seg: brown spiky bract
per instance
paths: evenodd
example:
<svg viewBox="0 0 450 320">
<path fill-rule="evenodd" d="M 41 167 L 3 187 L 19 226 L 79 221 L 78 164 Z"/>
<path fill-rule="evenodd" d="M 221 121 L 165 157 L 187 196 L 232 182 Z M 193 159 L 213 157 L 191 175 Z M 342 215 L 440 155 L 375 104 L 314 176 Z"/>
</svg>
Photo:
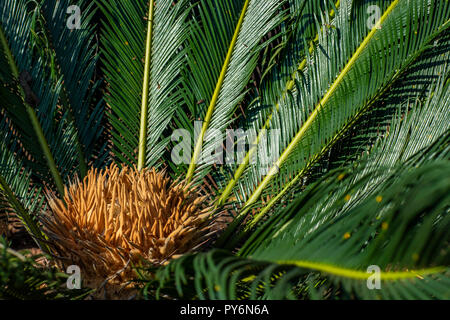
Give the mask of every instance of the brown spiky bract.
<svg viewBox="0 0 450 320">
<path fill-rule="evenodd" d="M 54 244 L 57 253 L 66 264 L 77 264 L 87 273 L 99 279 L 104 279 L 120 272 L 120 280 L 132 276 L 131 265 L 138 265 L 144 259 L 155 265 L 166 264 L 172 257 L 188 252 L 201 243 L 209 229 L 209 218 L 212 208 L 208 206 L 206 197 L 200 195 L 195 188 L 183 182 L 170 183 L 170 179 L 163 173 L 159 173 L 154 169 L 146 169 L 139 171 L 134 168 L 125 167 L 120 170 L 115 164 L 103 170 L 91 169 L 82 182 L 72 183 L 65 191 L 64 200 L 66 204 L 60 199 L 49 197 L 49 204 L 53 214 L 46 217 L 44 223 L 47 233 Z"/>
</svg>

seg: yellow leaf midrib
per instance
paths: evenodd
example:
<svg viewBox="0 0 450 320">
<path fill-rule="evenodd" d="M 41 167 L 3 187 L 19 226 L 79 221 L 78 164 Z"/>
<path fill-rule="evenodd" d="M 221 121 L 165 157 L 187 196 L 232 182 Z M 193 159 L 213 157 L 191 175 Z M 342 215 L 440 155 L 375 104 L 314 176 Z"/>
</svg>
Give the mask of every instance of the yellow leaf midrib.
<svg viewBox="0 0 450 320">
<path fill-rule="evenodd" d="M 304 260 L 277 260 L 272 262 L 279 265 L 299 267 L 325 273 L 331 275 L 357 280 L 366 280 L 374 274 L 363 270 L 354 269 L 342 267 L 336 265 L 323 263 Z M 410 279 L 418 278 L 421 279 L 426 276 L 441 273 L 447 270 L 447 268 L 443 266 L 437 266 L 437 267 L 399 271 L 380 271 L 380 280 L 388 281 L 392 281 Z M 242 281 L 251 281 L 253 276 L 245 279 Z"/>
<path fill-rule="evenodd" d="M 216 200 L 216 208 L 226 203 L 228 197 L 247 166 L 248 166 L 250 159 L 256 150 L 259 143 L 264 133 L 270 126 L 271 121 L 273 117 L 274 112 L 278 111 L 280 104 L 285 98 L 288 92 L 293 89 L 295 82 L 295 77 L 297 73 L 302 71 L 305 67 L 307 61 L 305 57 L 300 63 L 296 70 L 292 74 L 286 84 L 285 88 L 282 93 L 281 97 L 275 106 L 275 111 L 273 111 L 268 115 L 266 120 L 258 135 L 253 143 L 251 148 L 247 153 L 242 162 L 237 168 L 233 177 L 228 183 L 221 193 L 220 197 Z M 309 50 L 310 55 L 313 52 L 314 46 L 313 44 L 317 42 L 319 38 L 319 34 L 318 33 L 311 43 Z M 330 12 L 330 17 L 332 17 L 336 14 L 333 8 Z M 335 8 L 339 8 L 340 0 L 337 0 L 335 4 Z"/>
<path fill-rule="evenodd" d="M 242 26 L 249 4 L 250 0 L 246 0 L 244 4 L 231 41 L 228 50 L 227 54 L 225 59 L 213 94 L 208 108 L 204 119 L 202 128 L 197 140 L 194 150 L 186 176 L 186 180 L 189 182 L 192 180 L 196 166 L 196 163 L 200 155 L 202 149 L 204 137 L 208 128 L 223 84 L 227 70 L 231 60 L 240 30 Z"/>
<path fill-rule="evenodd" d="M 276 174 L 279 169 L 299 142 L 318 115 L 322 107 L 326 104 L 357 60 L 374 36 L 381 25 L 387 18 L 400 1 L 401 0 L 395 0 L 390 5 L 385 12 L 372 29 L 349 60 L 336 79 L 316 106 L 306 121 L 280 156 L 274 165 L 249 198 L 244 205 L 243 208 L 248 208 L 257 201 L 263 190 Z M 247 213 L 248 210 L 244 209 L 240 214 L 240 216 Z"/>
<path fill-rule="evenodd" d="M 145 56 L 144 75 L 143 80 L 142 99 L 141 106 L 140 127 L 139 142 L 138 147 L 139 151 L 138 156 L 138 170 L 142 170 L 145 165 L 146 157 L 147 132 L 148 114 L 149 91 L 150 75 L 151 62 L 152 48 L 153 26 L 154 12 L 154 0 L 150 0 L 149 6 L 148 21 L 147 26 L 146 49 Z"/>
<path fill-rule="evenodd" d="M 275 263 L 285 265 L 293 265 L 302 268 L 312 269 L 334 275 L 352 279 L 365 280 L 369 278 L 374 273 L 369 273 L 366 271 L 347 268 L 341 267 L 334 265 L 314 262 L 301 260 L 280 260 Z M 404 271 L 384 271 L 380 272 L 380 280 L 398 280 L 416 278 L 420 278 L 424 276 L 443 272 L 447 268 L 443 267 L 432 267 L 434 268 L 408 270 Z"/>
</svg>

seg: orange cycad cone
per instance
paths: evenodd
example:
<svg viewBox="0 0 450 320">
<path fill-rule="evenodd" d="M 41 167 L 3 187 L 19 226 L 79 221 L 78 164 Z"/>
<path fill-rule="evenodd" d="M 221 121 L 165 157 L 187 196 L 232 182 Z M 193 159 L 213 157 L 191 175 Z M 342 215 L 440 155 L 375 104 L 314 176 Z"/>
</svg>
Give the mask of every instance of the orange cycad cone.
<svg viewBox="0 0 450 320">
<path fill-rule="evenodd" d="M 80 265 L 84 272 L 96 277 L 105 278 L 120 272 L 120 278 L 126 278 L 132 275 L 131 265 L 138 265 L 144 259 L 156 265 L 164 264 L 177 255 L 191 251 L 203 241 L 210 228 L 209 217 L 213 208 L 208 206 L 206 197 L 200 195 L 195 188 L 183 182 L 171 183 L 169 178 L 153 169 L 146 169 L 139 171 L 134 168 L 125 167 L 120 170 L 115 164 L 103 170 L 91 169 L 82 182 L 72 184 L 65 190 L 64 201 L 50 197 L 49 205 L 53 214 L 46 217 L 43 222 L 48 235 L 54 244 L 55 250 L 65 265 L 70 264 Z"/>
</svg>

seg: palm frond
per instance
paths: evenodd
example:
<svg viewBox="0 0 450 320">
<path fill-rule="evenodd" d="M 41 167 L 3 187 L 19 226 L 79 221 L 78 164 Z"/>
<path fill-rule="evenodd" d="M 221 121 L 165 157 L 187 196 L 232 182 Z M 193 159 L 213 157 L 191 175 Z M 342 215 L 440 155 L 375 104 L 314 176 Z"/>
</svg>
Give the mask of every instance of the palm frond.
<svg viewBox="0 0 450 320">
<path fill-rule="evenodd" d="M 399 1 L 393 1 L 387 8 L 377 25 L 368 34 L 365 23 L 353 23 L 351 18 L 356 11 L 365 9 L 364 6 L 353 8 L 346 2 L 342 2 L 333 22 L 334 28 L 325 28 L 320 35 L 317 49 L 310 58 L 307 50 L 308 66 L 291 97 L 273 118 L 271 128 L 280 129 L 282 138 L 275 137 L 280 148 L 279 156 L 264 176 L 258 166 L 251 166 L 236 187 L 239 201 L 244 205 L 239 217 L 244 217 L 254 205 L 260 206 L 261 198 L 266 190 L 281 197 L 293 186 L 299 183 L 308 171 L 309 167 L 319 159 L 334 143 L 340 139 L 343 131 L 353 126 L 353 121 L 374 107 L 382 94 L 388 91 L 392 85 L 430 46 L 435 40 L 443 35 L 448 26 L 447 20 L 449 7 L 445 1 L 439 2 L 408 1 L 399 5 Z M 436 17 L 431 27 L 421 29 L 418 22 L 431 16 Z M 416 36 L 409 37 L 410 33 Z"/>
<path fill-rule="evenodd" d="M 59 272 L 55 269 L 46 268 L 37 265 L 35 261 L 39 256 L 28 258 L 20 253 L 9 248 L 3 238 L 0 238 L 0 298 L 4 299 L 25 300 L 65 300 L 70 299 L 74 300 L 81 299 L 89 293 L 86 289 L 74 290 L 69 290 L 65 287 L 68 276 L 66 274 Z"/>
<path fill-rule="evenodd" d="M 60 114 L 58 104 L 59 97 L 61 90 L 61 79 L 55 84 L 51 81 L 42 59 L 34 57 L 35 47 L 31 39 L 32 12 L 28 10 L 27 1 L 5 1 L 1 3 L 0 8 L 1 24 L 0 37 L 2 48 L 1 58 L 2 66 L 2 94 L 5 98 L 2 102 L 2 114 L 10 119 L 10 124 L 14 129 L 15 139 L 19 140 L 25 151 L 29 153 L 31 158 L 27 165 L 33 168 L 33 173 L 44 183 L 57 188 L 59 193 L 63 193 L 63 182 L 72 174 L 72 168 L 76 167 L 75 162 L 76 147 L 74 143 L 74 131 L 67 120 L 67 112 Z M 49 177 L 53 178 L 53 184 Z"/>
<path fill-rule="evenodd" d="M 184 257 L 156 271 L 157 277 L 149 282 L 143 272 L 140 277 L 146 284 L 146 290 L 160 297 L 177 297 L 201 299 L 274 299 L 297 298 L 423 299 L 448 299 L 450 292 L 448 288 L 450 254 L 447 247 L 450 240 L 448 208 L 450 203 L 448 179 L 441 179 L 449 174 L 450 132 L 447 108 L 450 97 L 447 66 L 438 65 L 442 73 L 433 83 L 425 97 L 419 95 L 414 101 L 402 101 L 397 107 L 397 114 L 391 121 L 386 135 L 381 135 L 367 153 L 359 159 L 359 164 L 353 163 L 330 171 L 296 195 L 290 206 L 281 206 L 253 231 L 235 257 L 228 251 L 217 250 Z M 371 273 L 366 269 L 374 265 L 380 269 L 381 290 L 374 290 L 367 285 Z"/>
<path fill-rule="evenodd" d="M 104 103 L 102 99 L 95 101 L 100 84 L 100 80 L 96 80 L 94 75 L 98 58 L 98 50 L 94 31 L 93 16 L 96 12 L 92 3 L 87 5 L 85 0 L 77 2 L 82 14 L 80 30 L 71 30 L 66 27 L 67 9 L 71 4 L 68 0 L 54 2 L 44 2 L 42 7 L 36 7 L 37 15 L 35 24 L 42 24 L 35 28 L 36 37 L 43 36 L 46 41 L 43 44 L 43 55 L 49 55 L 49 63 L 54 80 L 62 79 L 62 86 L 60 98 L 61 103 L 67 112 L 68 118 L 74 128 L 80 175 L 82 178 L 86 173 L 88 164 L 100 166 L 105 162 L 107 154 L 106 143 L 101 141 L 103 127 Z M 40 20 L 41 15 L 44 21 Z"/>
<path fill-rule="evenodd" d="M 110 122 L 112 126 L 113 154 L 120 162 L 132 165 L 136 163 L 139 149 L 139 167 L 157 165 L 168 139 L 162 139 L 162 134 L 167 127 L 177 107 L 181 101 L 180 79 L 179 72 L 184 62 L 184 51 L 181 47 L 188 33 L 186 18 L 190 10 L 187 1 L 179 1 L 175 4 L 168 0 L 155 2 L 142 0 L 130 2 L 101 0 L 97 2 L 106 18 L 103 24 L 102 46 L 104 70 L 108 83 L 109 94 L 107 101 L 111 109 Z M 152 15 L 144 18 L 147 11 Z M 145 31 L 147 29 L 147 41 Z"/>
<path fill-rule="evenodd" d="M 253 101 L 249 106 L 246 113 L 246 119 L 242 121 L 242 127 L 255 136 L 255 141 L 247 141 L 251 144 L 245 156 L 238 154 L 236 158 L 226 163 L 231 166 L 231 177 L 223 179 L 226 184 L 222 188 L 216 204 L 221 205 L 225 204 L 237 183 L 258 151 L 258 145 L 270 127 L 277 112 L 289 98 L 291 92 L 295 87 L 296 78 L 305 70 L 307 59 L 305 52 L 307 45 L 310 55 L 315 49 L 314 43 L 318 42 L 319 36 L 315 22 L 315 17 L 326 11 L 331 19 L 335 14 L 335 10 L 341 2 L 337 1 L 335 5 L 330 5 L 329 1 L 304 1 L 300 3 L 292 0 L 289 7 L 293 16 L 294 23 L 284 25 L 286 35 L 280 48 L 276 48 L 268 67 L 262 77 L 262 82 Z M 288 114 L 287 119 L 295 118 L 295 114 Z M 290 122 L 282 124 L 288 128 L 292 126 Z M 232 147 L 234 152 L 235 144 L 243 141 L 233 142 Z M 238 165 L 232 166 L 235 161 Z"/>
<path fill-rule="evenodd" d="M 227 252 L 214 250 L 209 252 L 186 256 L 157 271 L 156 279 L 148 283 L 147 290 L 156 289 L 159 296 L 207 299 L 245 299 L 325 298 L 396 299 L 448 299 L 450 292 L 446 284 L 450 281 L 448 265 L 450 257 L 448 250 L 449 232 L 449 182 L 440 178 L 449 173 L 448 156 L 448 131 L 418 159 L 413 159 L 408 165 L 389 170 L 378 169 L 376 175 L 363 173 L 371 165 L 367 164 L 355 172 L 344 174 L 343 169 L 332 172 L 302 193 L 289 207 L 284 209 L 260 227 L 258 236 L 249 239 L 237 257 Z M 366 269 L 374 265 L 380 268 L 380 290 L 374 290 L 367 285 L 371 273 Z M 370 190 L 374 177 L 385 177 L 374 189 Z M 355 196 L 356 201 L 350 201 Z"/>
<path fill-rule="evenodd" d="M 366 166 L 361 175 L 371 175 L 373 171 L 381 167 L 389 175 L 389 169 L 401 164 L 408 163 L 413 157 L 424 156 L 428 153 L 424 152 L 450 130 L 449 121 L 446 110 L 449 98 L 448 89 L 448 65 L 439 65 L 439 69 L 442 73 L 438 80 L 433 81 L 425 96 L 418 96 L 414 99 L 401 100 L 395 105 L 396 115 L 382 126 L 378 128 L 383 134 L 378 133 L 378 137 L 374 144 L 365 148 L 364 155 L 359 157 L 357 162 L 348 161 L 346 165 L 357 166 L 359 162 L 363 162 L 359 166 Z M 246 227 L 246 233 L 263 217 L 270 212 L 275 212 L 286 204 L 282 202 L 278 203 L 284 194 L 282 193 L 273 197 L 254 217 Z M 292 188 L 291 192 L 286 195 L 286 202 L 297 193 L 302 191 L 303 186 L 299 185 Z M 375 174 L 368 186 L 376 186 L 383 180 Z M 352 195 L 352 199 L 363 199 L 365 193 Z M 329 204 L 330 199 L 325 200 Z M 394 90 L 394 95 L 398 94 Z M 349 155 L 353 160 L 353 155 Z"/>
<path fill-rule="evenodd" d="M 246 86 L 256 66 L 260 50 L 269 42 L 260 43 L 264 36 L 281 22 L 284 16 L 280 7 L 283 1 L 273 0 L 274 1 L 246 0 L 229 3 L 228 1 L 201 1 L 199 7 L 200 14 L 199 21 L 194 24 L 192 35 L 189 39 L 188 62 L 190 67 L 189 72 L 189 83 L 195 84 L 193 91 L 195 102 L 204 101 L 206 106 L 196 113 L 195 118 L 200 117 L 203 122 L 201 130 L 195 137 L 193 152 L 186 177 L 188 181 L 195 177 L 203 177 L 211 166 L 211 155 L 215 153 L 218 132 L 223 132 L 230 123 L 237 106 L 244 96 Z M 232 16 L 238 12 L 239 18 L 232 23 L 234 19 L 229 19 L 226 15 Z M 221 66 L 221 70 L 211 68 L 211 65 Z M 214 65 L 208 63 L 208 58 L 214 61 Z M 205 58 L 204 51 L 208 52 Z"/>
<path fill-rule="evenodd" d="M 5 139 L 0 142 L 0 212 L 4 213 L 8 216 L 12 213 L 16 214 L 30 234 L 31 234 L 38 245 L 42 249 L 48 252 L 48 248 L 44 241 L 45 236 L 39 225 L 39 210 L 44 209 L 44 200 L 42 188 L 31 185 L 31 175 L 30 170 L 26 169 L 21 160 L 22 151 L 16 144 L 8 145 L 8 137 L 11 133 L 7 122 L 3 118 L 0 122 L 0 133 Z"/>
</svg>

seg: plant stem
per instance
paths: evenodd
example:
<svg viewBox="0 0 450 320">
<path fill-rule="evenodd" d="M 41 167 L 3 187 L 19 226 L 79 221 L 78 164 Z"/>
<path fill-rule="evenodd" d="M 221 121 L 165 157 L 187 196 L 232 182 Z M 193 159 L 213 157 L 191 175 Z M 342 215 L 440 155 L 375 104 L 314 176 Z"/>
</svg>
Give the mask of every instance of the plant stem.
<svg viewBox="0 0 450 320">
<path fill-rule="evenodd" d="M 0 175 L 0 190 L 2 190 L 6 196 L 11 206 L 14 210 L 16 214 L 20 217 L 24 225 L 32 235 L 33 235 L 34 239 L 41 249 L 49 253 L 50 253 L 49 247 L 43 242 L 41 242 L 41 239 L 45 239 L 45 234 L 41 230 L 28 212 L 16 197 L 3 176 Z"/>
<path fill-rule="evenodd" d="M 275 110 L 268 115 L 266 120 L 254 142 L 252 143 L 250 148 L 242 162 L 236 170 L 233 176 L 230 180 L 225 188 L 216 202 L 215 206 L 219 207 L 225 204 L 229 196 L 248 165 L 253 154 L 257 151 L 257 147 L 264 133 L 264 131 L 270 127 L 272 118 L 274 114 L 274 112 L 279 110 L 280 104 L 285 98 L 289 91 L 293 89 L 295 82 L 295 78 L 297 74 L 302 72 L 306 65 L 306 58 L 304 58 L 299 64 L 296 70 L 292 74 L 286 84 L 285 88 L 282 93 L 275 106 Z M 315 38 L 311 42 L 308 50 L 311 55 L 314 50 L 314 43 L 317 43 L 319 39 L 319 34 L 317 33 Z M 332 9 L 329 14 L 330 18 L 335 16 L 335 11 Z M 339 8 L 340 4 L 340 0 L 335 3 L 335 8 Z"/>
<path fill-rule="evenodd" d="M 60 174 L 48 144 L 41 126 L 38 119 L 35 111 L 32 107 L 25 103 L 24 103 L 28 114 L 36 135 L 39 143 L 43 152 L 57 189 L 61 197 L 64 195 L 64 185 Z"/>
<path fill-rule="evenodd" d="M 150 0 L 149 9 L 148 22 L 146 44 L 145 62 L 144 71 L 143 85 L 142 96 L 141 113 L 140 126 L 139 147 L 138 162 L 138 171 L 142 170 L 145 165 L 146 155 L 147 132 L 148 114 L 149 87 L 150 79 L 151 57 L 153 24 L 154 4 L 154 0 Z"/>
<path fill-rule="evenodd" d="M 61 176 L 58 170 L 53 156 L 50 149 L 47 141 L 34 109 L 27 103 L 25 101 L 25 93 L 22 87 L 18 86 L 20 90 L 23 102 L 28 115 L 31 122 L 41 148 L 43 152 L 45 157 L 52 176 L 59 193 L 62 197 L 64 194 L 64 187 Z M 3 30 L 0 25 L 0 42 L 4 48 L 5 54 L 11 68 L 14 77 L 17 79 L 19 78 L 19 71 L 11 51 L 10 50 L 9 45 Z"/>
<path fill-rule="evenodd" d="M 235 46 L 239 33 L 241 26 L 242 26 L 249 3 L 249 0 L 245 1 L 242 11 L 233 36 L 219 77 L 210 104 L 208 108 L 200 134 L 198 138 L 186 177 L 188 184 L 192 179 L 195 170 L 196 164 L 201 152 L 204 138 L 214 111 L 222 86 L 225 77 Z"/>
</svg>

